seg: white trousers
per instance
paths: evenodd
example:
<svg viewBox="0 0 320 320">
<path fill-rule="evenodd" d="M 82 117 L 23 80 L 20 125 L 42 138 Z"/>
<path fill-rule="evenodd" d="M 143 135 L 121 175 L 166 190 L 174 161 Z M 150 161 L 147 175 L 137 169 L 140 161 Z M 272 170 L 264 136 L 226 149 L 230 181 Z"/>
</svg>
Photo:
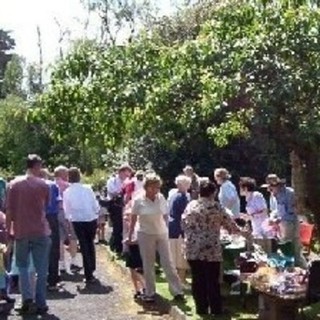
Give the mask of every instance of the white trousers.
<svg viewBox="0 0 320 320">
<path fill-rule="evenodd" d="M 173 296 L 183 293 L 182 286 L 176 270 L 172 261 L 171 253 L 170 252 L 168 234 L 158 235 L 152 235 L 140 232 L 138 234 L 138 240 L 140 252 L 143 264 L 143 269 L 146 286 L 146 295 L 150 296 L 154 295 L 156 291 L 155 282 L 155 271 L 156 251 L 159 254 L 162 267 L 169 285 L 169 290 Z"/>
</svg>

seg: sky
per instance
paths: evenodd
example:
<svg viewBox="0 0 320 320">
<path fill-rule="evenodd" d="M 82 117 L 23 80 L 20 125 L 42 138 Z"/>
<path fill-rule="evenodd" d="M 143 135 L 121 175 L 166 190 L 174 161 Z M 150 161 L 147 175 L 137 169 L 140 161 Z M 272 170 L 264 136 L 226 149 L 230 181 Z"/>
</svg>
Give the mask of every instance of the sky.
<svg viewBox="0 0 320 320">
<path fill-rule="evenodd" d="M 70 30 L 70 36 L 65 36 L 64 40 L 65 46 L 71 40 L 86 36 L 86 33 L 83 23 L 87 18 L 87 12 L 79 0 L 0 0 L 0 28 L 12 31 L 12 35 L 16 42 L 15 52 L 25 57 L 28 63 L 39 61 L 39 50 L 37 44 L 38 40 L 37 31 L 37 26 L 40 27 L 41 33 L 44 63 L 48 65 L 56 59 L 59 53 L 59 35 L 61 31 Z M 90 19 L 91 22 L 87 31 L 89 35 L 97 34 L 99 19 L 95 14 L 91 14 Z M 171 5 L 171 0 L 158 0 L 161 7 L 161 11 L 166 14 L 170 12 Z M 61 25 L 60 29 L 56 21 Z"/>
</svg>

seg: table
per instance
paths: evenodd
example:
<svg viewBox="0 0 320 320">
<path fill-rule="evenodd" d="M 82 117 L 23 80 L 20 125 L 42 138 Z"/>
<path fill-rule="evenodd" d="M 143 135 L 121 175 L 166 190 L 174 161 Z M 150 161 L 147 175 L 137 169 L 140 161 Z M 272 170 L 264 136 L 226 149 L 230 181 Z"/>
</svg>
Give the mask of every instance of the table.
<svg viewBox="0 0 320 320">
<path fill-rule="evenodd" d="M 301 307 L 305 301 L 306 297 L 306 286 L 302 285 L 301 291 L 291 294 L 281 294 L 272 292 L 265 287 L 261 286 L 254 285 L 253 288 L 258 292 L 259 296 L 263 303 L 263 308 L 259 308 L 259 320 L 297 320 L 299 312 L 299 307 Z"/>
</svg>

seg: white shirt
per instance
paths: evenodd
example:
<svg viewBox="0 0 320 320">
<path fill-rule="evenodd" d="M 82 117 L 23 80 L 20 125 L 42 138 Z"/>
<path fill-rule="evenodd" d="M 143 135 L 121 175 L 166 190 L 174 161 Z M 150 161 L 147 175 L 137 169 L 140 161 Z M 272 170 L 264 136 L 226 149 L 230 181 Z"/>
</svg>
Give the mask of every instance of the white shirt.
<svg viewBox="0 0 320 320">
<path fill-rule="evenodd" d="M 220 187 L 220 188 L 218 196 L 220 204 L 224 207 L 230 210 L 235 217 L 239 215 L 240 213 L 240 201 L 236 188 L 231 181 L 227 180 L 225 182 L 224 181 Z"/>
<path fill-rule="evenodd" d="M 111 200 L 114 196 L 119 194 L 122 192 L 123 182 L 119 177 L 118 175 L 110 177 L 107 182 L 107 187 L 108 199 Z"/>
<path fill-rule="evenodd" d="M 65 213 L 67 219 L 74 222 L 89 222 L 94 220 L 98 218 L 100 208 L 98 202 L 92 189 L 89 185 L 85 185 L 80 183 L 73 183 L 64 191 L 63 196 L 63 206 Z"/>
<path fill-rule="evenodd" d="M 167 207 L 167 202 L 164 196 L 159 193 L 154 201 L 147 198 L 144 193 L 134 199 L 132 210 L 132 214 L 138 215 L 138 222 L 139 226 L 137 231 L 153 235 L 160 235 L 168 233 L 168 229 L 166 223 L 164 219 L 164 215 L 167 215 L 168 210 Z"/>
</svg>

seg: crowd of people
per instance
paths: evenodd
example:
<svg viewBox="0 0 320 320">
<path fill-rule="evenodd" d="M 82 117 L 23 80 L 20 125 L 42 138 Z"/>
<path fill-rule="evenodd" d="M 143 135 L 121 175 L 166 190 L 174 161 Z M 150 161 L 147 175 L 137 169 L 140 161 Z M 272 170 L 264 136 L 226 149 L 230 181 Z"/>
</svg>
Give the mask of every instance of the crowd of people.
<svg viewBox="0 0 320 320">
<path fill-rule="evenodd" d="M 29 155 L 26 162 L 26 174 L 13 179 L 1 194 L 2 217 L 1 228 L 9 236 L 1 240 L 3 244 L 2 250 L 9 256 L 10 266 L 3 264 L 2 274 L 12 274 L 12 270 L 18 270 L 22 300 L 21 313 L 47 313 L 46 291 L 59 289 L 60 273 L 80 270 L 76 263 L 78 245 L 82 256 L 85 281 L 87 285 L 98 282 L 94 275 L 96 267 L 95 238 L 98 232 L 98 240 L 104 240 L 106 214 L 113 228 L 109 241 L 110 249 L 117 254 L 125 257 L 127 266 L 130 270 L 135 293 L 133 297 L 151 303 L 155 300 L 156 288 L 155 266 L 160 263 L 174 299 L 178 301 L 184 300 L 184 290 L 190 286 L 187 275 L 191 274 L 191 289 L 198 314 L 219 314 L 223 312 L 220 290 L 223 255 L 220 237 L 220 229 L 225 229 L 228 233 L 242 235 L 250 242 L 255 242 L 268 250 L 268 240 L 291 241 L 294 247 L 295 263 L 301 267 L 306 268 L 306 260 L 302 254 L 299 236 L 299 221 L 294 202 L 294 190 L 275 174 L 268 174 L 264 187 L 270 192 L 269 205 L 257 188 L 255 180 L 249 177 L 240 178 L 238 189 L 232 181 L 228 170 L 221 168 L 214 170 L 212 179 L 198 176 L 191 166 L 186 166 L 175 180 L 176 188 L 170 189 L 167 199 L 161 192 L 162 179 L 153 171 L 135 171 L 128 165 L 123 165 L 107 180 L 105 192 L 98 196 L 90 186 L 81 183 L 81 174 L 78 168 L 56 167 L 52 176 L 49 171 L 43 168 L 41 158 L 36 155 Z M 4 298 L 10 300 L 4 280 L 2 288 Z M 245 210 L 241 213 L 240 196 L 245 197 Z"/>
<path fill-rule="evenodd" d="M 107 184 L 108 198 L 111 204 L 108 208 L 112 225 L 118 225 L 113 230 L 111 241 L 111 249 L 118 253 L 125 253 L 127 265 L 131 270 L 132 278 L 136 292 L 135 296 L 152 303 L 155 298 L 155 265 L 158 258 L 168 282 L 170 291 L 176 300 L 184 300 L 183 291 L 189 286 L 186 275 L 189 271 L 192 279 L 191 287 L 198 314 L 219 314 L 223 312 L 220 290 L 223 257 L 219 230 L 224 229 L 230 234 L 244 235 L 248 244 L 256 243 L 268 252 L 270 248 L 271 239 L 281 242 L 291 242 L 294 248 L 295 265 L 306 268 L 307 264 L 302 252 L 299 235 L 299 216 L 295 211 L 294 190 L 275 174 L 269 174 L 266 178 L 266 184 L 262 186 L 270 193 L 269 207 L 263 194 L 258 191 L 255 179 L 248 177 L 241 177 L 238 188 L 231 182 L 231 176 L 225 168 L 214 169 L 213 179 L 198 176 L 191 166 L 186 166 L 175 180 L 176 187 L 169 191 L 167 200 L 161 192 L 161 178 L 154 172 L 134 174 L 129 166 L 122 166 L 118 173 L 109 179 Z M 240 196 L 245 198 L 245 210 L 241 213 Z"/>
<path fill-rule="evenodd" d="M 26 174 L 17 177 L 10 181 L 5 189 L 2 200 L 1 225 L 2 260 L 0 261 L 2 298 L 9 302 L 15 302 L 7 295 L 17 275 L 22 301 L 22 305 L 16 309 L 22 314 L 44 314 L 49 310 L 46 299 L 47 291 L 55 291 L 60 289 L 61 274 L 80 271 L 82 267 L 76 265 L 76 257 L 79 246 L 82 257 L 85 283 L 89 285 L 98 281 L 94 276 L 96 265 L 95 246 L 94 244 L 100 207 L 95 194 L 90 186 L 81 183 L 81 176 L 80 171 L 77 167 L 67 168 L 61 165 L 55 169 L 53 175 L 43 167 L 41 158 L 36 155 L 28 155 L 26 162 Z"/>
</svg>

